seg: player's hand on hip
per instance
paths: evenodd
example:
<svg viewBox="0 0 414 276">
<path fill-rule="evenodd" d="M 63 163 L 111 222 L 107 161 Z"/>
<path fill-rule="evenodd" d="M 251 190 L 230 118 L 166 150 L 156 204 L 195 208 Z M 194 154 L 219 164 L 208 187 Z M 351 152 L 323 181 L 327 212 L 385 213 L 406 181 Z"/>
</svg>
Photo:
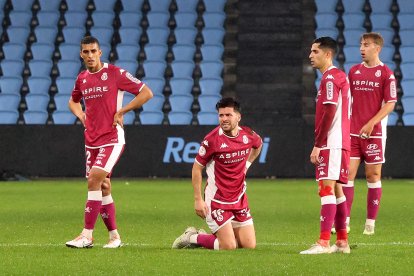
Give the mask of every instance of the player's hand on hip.
<svg viewBox="0 0 414 276">
<path fill-rule="evenodd" d="M 373 128 L 374 126 L 368 123 L 364 125 L 361 129 L 359 133 L 360 137 L 363 139 L 368 139 L 370 136 L 373 130 Z"/>
<path fill-rule="evenodd" d="M 113 126 L 116 127 L 118 123 L 123 129 L 123 114 L 122 114 L 118 112 L 116 113 L 115 113 L 114 117 Z"/>
<path fill-rule="evenodd" d="M 313 149 L 310 155 L 310 162 L 315 165 L 319 165 L 320 164 L 319 160 L 320 148 L 316 147 L 313 147 Z"/>
<path fill-rule="evenodd" d="M 194 204 L 194 208 L 197 215 L 202 218 L 205 219 L 207 215 L 208 211 L 208 207 L 205 202 L 204 200 L 195 200 Z"/>
</svg>

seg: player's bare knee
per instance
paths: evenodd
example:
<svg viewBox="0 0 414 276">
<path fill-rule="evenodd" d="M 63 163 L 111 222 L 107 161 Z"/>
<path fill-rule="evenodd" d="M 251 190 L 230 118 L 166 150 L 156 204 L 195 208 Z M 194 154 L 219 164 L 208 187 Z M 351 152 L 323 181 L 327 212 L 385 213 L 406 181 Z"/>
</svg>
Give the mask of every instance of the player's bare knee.
<svg viewBox="0 0 414 276">
<path fill-rule="evenodd" d="M 237 242 L 234 240 L 227 240 L 223 241 L 219 241 L 219 244 L 220 250 L 233 250 L 237 248 Z"/>
<path fill-rule="evenodd" d="M 242 247 L 242 248 L 249 249 L 255 249 L 256 247 L 256 241 L 250 241 L 248 242 L 243 244 Z"/>
<path fill-rule="evenodd" d="M 101 185 L 101 189 L 104 196 L 107 195 L 111 194 L 111 184 L 109 180 L 108 179 L 104 179 L 106 180 L 102 181 Z"/>
<path fill-rule="evenodd" d="M 92 174 L 91 173 L 88 177 L 87 181 L 88 183 L 88 189 L 91 190 L 99 190 L 101 189 L 101 185 L 102 181 L 99 176 Z"/>
</svg>

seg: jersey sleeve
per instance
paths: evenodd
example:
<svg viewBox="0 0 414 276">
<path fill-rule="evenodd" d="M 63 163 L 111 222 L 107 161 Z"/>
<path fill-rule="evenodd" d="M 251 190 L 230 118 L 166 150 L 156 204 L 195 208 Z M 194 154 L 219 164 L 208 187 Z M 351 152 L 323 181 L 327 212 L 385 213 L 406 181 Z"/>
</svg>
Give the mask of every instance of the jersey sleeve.
<svg viewBox="0 0 414 276">
<path fill-rule="evenodd" d="M 78 76 L 75 82 L 74 87 L 72 91 L 72 95 L 71 95 L 74 102 L 79 103 L 83 96 L 83 95 L 80 89 L 79 82 L 80 84 L 79 76 Z"/>
<path fill-rule="evenodd" d="M 199 149 L 198 153 L 195 159 L 196 162 L 203 166 L 207 166 L 205 165 L 213 158 L 214 154 L 214 146 L 212 141 L 210 140 L 212 139 L 205 138 L 202 142 Z"/>
<path fill-rule="evenodd" d="M 252 131 L 252 148 L 256 149 L 260 147 L 261 146 L 263 142 L 262 143 L 262 139 L 256 132 Z"/>
<path fill-rule="evenodd" d="M 397 100 L 397 92 L 396 81 L 395 77 L 393 73 L 390 69 L 386 68 L 386 72 L 384 79 L 384 86 L 383 84 L 384 90 L 383 89 L 384 94 L 383 96 L 384 98 L 384 102 L 396 102 Z"/>
<path fill-rule="evenodd" d="M 117 69 L 115 69 L 117 77 L 117 87 L 121 90 L 129 92 L 135 95 L 139 94 L 139 93 L 145 84 L 131 74 L 127 71 L 123 69 L 115 67 Z"/>
<path fill-rule="evenodd" d="M 337 105 L 338 103 L 339 94 L 340 88 L 338 84 L 338 82 L 333 79 L 329 79 L 329 74 L 326 78 L 322 79 L 321 84 L 321 96 L 320 100 L 321 100 L 323 104 L 333 104 Z"/>
</svg>

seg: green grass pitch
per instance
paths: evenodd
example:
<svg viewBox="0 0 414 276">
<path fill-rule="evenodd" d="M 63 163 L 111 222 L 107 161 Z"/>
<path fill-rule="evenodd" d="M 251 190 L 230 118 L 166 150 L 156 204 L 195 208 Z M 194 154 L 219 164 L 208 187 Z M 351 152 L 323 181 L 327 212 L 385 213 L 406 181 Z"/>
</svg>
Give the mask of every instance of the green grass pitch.
<svg viewBox="0 0 414 276">
<path fill-rule="evenodd" d="M 83 226 L 83 212 L 86 195 L 86 184 L 84 179 L 69 180 L 40 180 L 28 182 L 0 182 L 0 275 L 186 275 L 388 275 L 411 275 L 414 256 L 414 243 L 412 214 L 413 208 L 414 180 L 383 180 L 383 196 L 375 235 L 369 237 L 362 235 L 365 218 L 366 186 L 363 180 L 357 181 L 350 237 L 350 243 L 355 247 L 349 255 L 332 254 L 328 255 L 304 256 L 297 254 L 311 245 L 318 238 L 320 201 L 317 192 L 317 183 L 312 180 L 248 180 L 248 196 L 255 224 L 258 244 L 256 250 L 212 251 L 202 249 L 184 250 L 170 250 L 173 241 L 189 225 L 206 228 L 205 223 L 194 214 L 191 183 L 189 179 L 177 180 L 157 180 L 145 179 L 135 180 L 113 179 L 113 196 L 117 205 L 118 225 L 125 246 L 115 250 L 102 249 L 108 235 L 100 217 L 94 232 L 95 248 L 86 250 L 65 248 L 64 243 L 79 234 Z"/>
</svg>

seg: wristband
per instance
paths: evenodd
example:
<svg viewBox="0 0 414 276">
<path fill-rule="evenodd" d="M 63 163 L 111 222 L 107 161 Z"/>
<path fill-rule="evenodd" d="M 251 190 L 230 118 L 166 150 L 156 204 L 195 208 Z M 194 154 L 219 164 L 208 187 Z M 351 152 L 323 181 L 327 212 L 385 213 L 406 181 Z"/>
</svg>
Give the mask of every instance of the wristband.
<svg viewBox="0 0 414 276">
<path fill-rule="evenodd" d="M 247 169 L 251 166 L 252 162 L 248 161 L 246 163 L 246 169 Z"/>
</svg>

